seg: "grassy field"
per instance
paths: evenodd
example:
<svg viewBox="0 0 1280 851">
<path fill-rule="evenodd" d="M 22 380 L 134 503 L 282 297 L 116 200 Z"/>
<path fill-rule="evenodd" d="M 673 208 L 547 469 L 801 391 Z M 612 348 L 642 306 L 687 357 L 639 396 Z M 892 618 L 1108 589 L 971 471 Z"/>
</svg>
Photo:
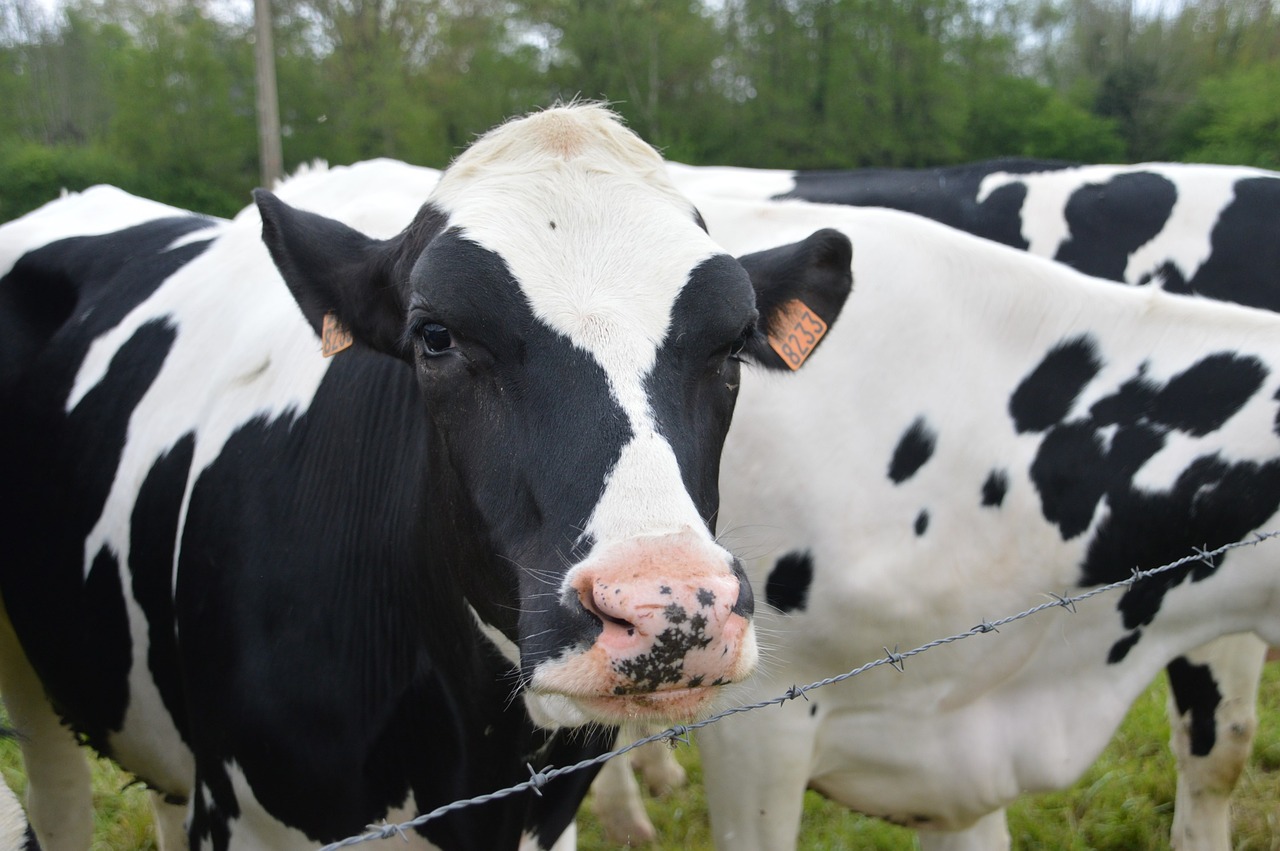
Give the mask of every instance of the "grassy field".
<svg viewBox="0 0 1280 851">
<path fill-rule="evenodd" d="M 1016 849 L 1055 851 L 1141 851 L 1167 848 L 1175 780 L 1164 717 L 1165 688 L 1162 681 L 1152 686 L 1135 704 L 1111 746 L 1074 788 L 1064 792 L 1027 798 L 1010 809 L 1010 826 Z M 1251 763 L 1242 779 L 1235 798 L 1235 848 L 1239 851 L 1280 851 L 1280 663 L 1268 664 L 1261 695 L 1260 727 Z M 95 799 L 98 813 L 94 851 L 141 851 L 156 848 L 143 789 L 131 785 L 129 776 L 100 761 L 95 767 Z M 906 851 L 915 847 L 912 832 L 852 814 L 808 792 L 799 848 L 827 851 Z M 682 747 L 676 752 L 695 782 L 661 800 L 649 800 L 649 810 L 660 835 L 656 848 L 712 849 L 705 804 L 698 785 L 699 770 L 696 748 Z M 11 786 L 20 792 L 25 784 L 15 744 L 0 742 L 0 767 Z M 579 848 L 587 851 L 616 847 L 606 843 L 587 806 L 582 809 Z"/>
</svg>

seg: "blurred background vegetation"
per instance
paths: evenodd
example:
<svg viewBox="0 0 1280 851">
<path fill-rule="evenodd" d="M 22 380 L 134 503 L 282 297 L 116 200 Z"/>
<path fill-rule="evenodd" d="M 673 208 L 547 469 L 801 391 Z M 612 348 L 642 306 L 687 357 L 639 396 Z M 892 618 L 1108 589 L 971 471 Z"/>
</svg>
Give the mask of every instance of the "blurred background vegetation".
<svg viewBox="0 0 1280 851">
<path fill-rule="evenodd" d="M 792 168 L 941 165 L 1003 154 L 1102 162 L 1165 160 L 1221 162 L 1280 168 L 1280 4 L 1273 0 L 1213 0 L 1164 4 L 1126 0 L 273 0 L 274 35 L 286 171 L 318 157 L 336 165 L 382 155 L 441 168 L 478 133 L 511 115 L 574 96 L 609 99 L 635 129 L 673 159 L 690 163 Z M 228 215 L 244 206 L 258 175 L 254 94 L 253 9 L 248 0 L 0 0 L 0 221 L 14 217 L 70 189 L 103 182 L 201 212 Z"/>
</svg>

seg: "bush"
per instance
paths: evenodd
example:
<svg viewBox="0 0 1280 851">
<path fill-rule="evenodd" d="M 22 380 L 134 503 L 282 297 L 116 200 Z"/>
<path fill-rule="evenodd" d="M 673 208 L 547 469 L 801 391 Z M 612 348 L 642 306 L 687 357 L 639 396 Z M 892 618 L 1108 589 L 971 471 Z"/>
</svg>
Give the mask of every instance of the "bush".
<svg viewBox="0 0 1280 851">
<path fill-rule="evenodd" d="M 964 132 L 964 146 L 967 159 L 983 159 L 1000 156 L 1022 156 L 1090 162 L 1118 162 L 1124 160 L 1125 146 L 1114 121 L 1093 115 L 1058 93 L 1029 79 L 1014 77 L 1002 77 L 989 82 L 974 97 Z"/>
<path fill-rule="evenodd" d="M 1266 64 L 1248 67 L 1207 79 L 1201 84 L 1196 101 L 1187 111 L 1195 125 L 1189 129 L 1193 143 L 1182 155 L 1185 160 L 1228 164 L 1247 165 L 1280 170 L 1280 60 Z"/>
<path fill-rule="evenodd" d="M 22 215 L 60 196 L 63 190 L 78 191 L 93 185 L 106 183 L 124 187 L 137 184 L 137 173 L 128 165 L 95 147 L 49 147 L 28 143 L 16 143 L 0 146 L 0 221 L 6 221 Z"/>
</svg>

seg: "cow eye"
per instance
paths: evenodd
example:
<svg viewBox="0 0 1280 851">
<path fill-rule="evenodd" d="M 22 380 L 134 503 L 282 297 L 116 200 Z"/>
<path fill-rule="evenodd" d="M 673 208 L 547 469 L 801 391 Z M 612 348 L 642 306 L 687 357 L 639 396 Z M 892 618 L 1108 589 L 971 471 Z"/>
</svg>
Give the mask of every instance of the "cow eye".
<svg viewBox="0 0 1280 851">
<path fill-rule="evenodd" d="M 741 360 L 741 356 L 747 345 L 753 338 L 756 333 L 756 325 L 753 323 L 744 328 L 742 332 L 734 342 L 730 344 L 729 353 L 729 357 L 734 360 Z"/>
<path fill-rule="evenodd" d="M 425 350 L 428 355 L 440 355 L 454 347 L 453 338 L 448 329 L 441 325 L 428 322 L 420 326 L 419 334 Z"/>
</svg>

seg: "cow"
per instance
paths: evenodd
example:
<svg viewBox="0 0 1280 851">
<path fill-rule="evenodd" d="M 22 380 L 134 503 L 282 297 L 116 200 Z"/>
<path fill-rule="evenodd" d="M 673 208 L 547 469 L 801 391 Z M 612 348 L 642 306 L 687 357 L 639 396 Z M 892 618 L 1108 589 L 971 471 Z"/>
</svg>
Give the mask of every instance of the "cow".
<svg viewBox="0 0 1280 851">
<path fill-rule="evenodd" d="M 840 323 L 825 334 L 823 355 L 789 382 L 746 381 L 722 461 L 721 537 L 759 555 L 746 561 L 772 663 L 733 696 L 746 703 L 859 666 L 892 647 L 910 648 L 1045 600 L 1047 595 L 1103 584 L 1280 523 L 1280 317 L 1265 311 L 1143 288 L 1117 287 L 1055 264 L 903 213 L 791 202 L 756 203 L 695 198 L 712 234 L 732 251 L 771 250 L 818 221 L 848 235 L 854 245 L 854 290 Z M 1002 808 L 1019 794 L 1068 786 L 1094 760 L 1134 699 L 1162 666 L 1222 636 L 1250 632 L 1273 644 L 1280 640 L 1274 554 L 1259 546 L 1145 581 L 1117 598 L 1081 604 L 1077 613 L 1022 621 L 984 638 L 933 650 L 907 662 L 904 674 L 880 670 L 767 711 L 738 714 L 698 733 L 708 802 L 719 848 L 793 848 L 806 786 L 859 811 L 919 829 L 925 849 L 997 849 L 1010 845 Z M 1179 848 L 1226 848 L 1224 835 L 1175 835 Z"/>
<path fill-rule="evenodd" d="M 1201 164 L 1149 163 L 1130 165 L 1090 165 L 1020 158 L 1003 158 L 954 166 L 926 169 L 864 169 L 841 171 L 798 171 L 669 165 L 669 171 L 681 190 L 692 195 L 750 200 L 787 199 L 865 207 L 884 207 L 918 214 L 966 232 L 1050 258 L 1097 277 L 1137 285 L 1153 283 L 1170 290 L 1280 311 L 1280 288 L 1277 284 L 1280 250 L 1273 236 L 1280 231 L 1280 173 L 1256 168 Z"/>
<path fill-rule="evenodd" d="M 886 207 L 922 215 L 961 230 L 1061 262 L 1087 274 L 1133 285 L 1156 285 L 1168 290 L 1280 311 L 1280 173 L 1250 168 L 1189 164 L 1091 165 L 1020 158 L 1004 158 L 956 166 L 928 169 L 873 169 L 798 172 L 668 164 L 674 179 L 687 192 L 725 198 L 792 199 L 857 206 Z M 1214 835 L 1224 844 L 1229 830 L 1229 796 L 1251 752 L 1258 680 L 1267 649 L 1251 634 L 1222 639 L 1172 662 L 1167 670 L 1171 691 L 1168 711 L 1179 774 L 1174 835 Z"/>
<path fill-rule="evenodd" d="M 745 267 L 710 240 L 693 205 L 670 184 L 657 153 L 601 106 L 575 103 L 534 113 L 490 130 L 457 158 L 432 188 L 382 162 L 370 172 L 309 175 L 224 222 L 100 189 L 66 197 L 0 229 L 0 476 L 6 484 L 1 510 L 0 687 L 23 750 L 34 830 L 47 850 L 88 847 L 90 800 L 82 742 L 111 757 L 154 791 L 164 847 L 307 849 L 528 778 L 530 771 L 601 753 L 619 721 L 691 718 L 752 670 L 757 656 L 752 592 L 738 559 L 714 539 L 719 459 L 746 359 L 790 374 L 765 334 L 797 299 L 838 316 L 850 288 L 848 239 L 827 230 Z M 591 774 L 587 772 L 484 806 L 453 811 L 405 836 L 415 848 L 571 847 L 573 816 Z"/>
</svg>

